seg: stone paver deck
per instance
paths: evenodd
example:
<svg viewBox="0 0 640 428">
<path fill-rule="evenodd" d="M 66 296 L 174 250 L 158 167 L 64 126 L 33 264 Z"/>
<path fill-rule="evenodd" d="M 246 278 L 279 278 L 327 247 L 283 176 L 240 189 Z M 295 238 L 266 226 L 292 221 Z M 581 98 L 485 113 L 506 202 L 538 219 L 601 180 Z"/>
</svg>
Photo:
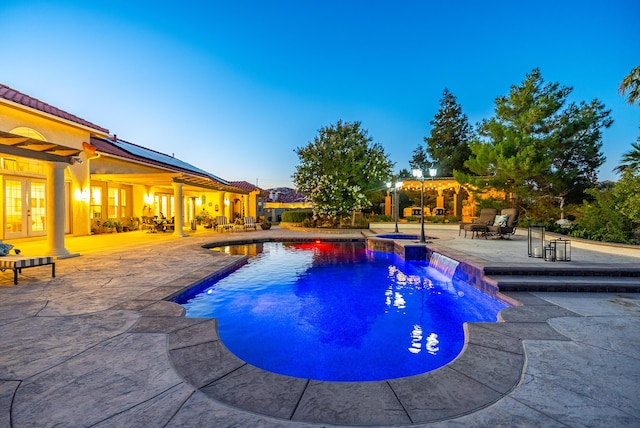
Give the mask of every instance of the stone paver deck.
<svg viewBox="0 0 640 428">
<path fill-rule="evenodd" d="M 328 426 L 640 426 L 640 335 L 640 295 L 628 293 L 506 293 L 523 305 L 502 311 L 503 323 L 467 323 L 468 338 L 464 350 L 456 360 L 441 369 L 418 376 L 381 382 L 321 382 L 287 377 L 265 372 L 234 357 L 218 339 L 215 319 L 184 319 L 182 307 L 163 300 L 205 277 L 240 262 L 243 256 L 229 256 L 201 248 L 202 244 L 239 237 L 311 237 L 306 233 L 274 229 L 267 231 L 218 234 L 201 232 L 186 238 L 130 233 L 108 239 L 102 236 L 69 239 L 67 248 L 83 256 L 58 261 L 54 279 L 46 269 L 25 271 L 17 287 L 12 285 L 12 273 L 0 273 L 0 426 L 17 427 L 48 426 Z M 526 258 L 526 239 L 518 235 L 506 242 L 457 238 L 457 228 L 429 230 L 441 252 L 461 255 L 477 264 L 514 263 L 544 265 L 544 261 Z M 575 249 L 571 269 L 600 263 L 627 267 L 637 264 L 638 258 Z M 19 246 L 25 254 L 35 254 L 37 243 L 22 242 Z M 130 235 L 128 244 L 112 244 Z"/>
</svg>

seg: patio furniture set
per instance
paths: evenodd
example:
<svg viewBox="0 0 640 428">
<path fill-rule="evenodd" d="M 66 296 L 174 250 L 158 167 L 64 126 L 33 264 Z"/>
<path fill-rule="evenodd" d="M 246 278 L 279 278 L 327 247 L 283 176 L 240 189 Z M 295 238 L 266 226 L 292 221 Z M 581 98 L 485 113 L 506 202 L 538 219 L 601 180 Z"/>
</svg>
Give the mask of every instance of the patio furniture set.
<svg viewBox="0 0 640 428">
<path fill-rule="evenodd" d="M 518 220 L 518 210 L 514 208 L 502 209 L 499 215 L 496 208 L 485 208 L 481 210 L 479 217 L 468 223 L 460 223 L 459 234 L 464 230 L 466 238 L 467 232 L 471 232 L 471 239 L 483 237 L 487 240 L 490 235 L 499 239 L 509 239 L 516 231 Z"/>
</svg>

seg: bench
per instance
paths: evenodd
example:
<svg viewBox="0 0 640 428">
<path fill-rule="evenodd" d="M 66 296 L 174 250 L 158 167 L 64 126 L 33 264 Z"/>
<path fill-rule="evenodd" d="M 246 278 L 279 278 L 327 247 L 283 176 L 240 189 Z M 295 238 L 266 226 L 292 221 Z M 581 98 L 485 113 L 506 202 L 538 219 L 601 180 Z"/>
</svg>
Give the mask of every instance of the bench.
<svg viewBox="0 0 640 428">
<path fill-rule="evenodd" d="M 39 266 L 52 265 L 52 277 L 55 277 L 55 257 L 51 256 L 34 257 L 30 257 L 15 255 L 0 256 L 0 271 L 4 272 L 5 270 L 10 269 L 14 271 L 14 285 L 18 285 L 18 273 L 22 273 L 22 269 Z"/>
</svg>

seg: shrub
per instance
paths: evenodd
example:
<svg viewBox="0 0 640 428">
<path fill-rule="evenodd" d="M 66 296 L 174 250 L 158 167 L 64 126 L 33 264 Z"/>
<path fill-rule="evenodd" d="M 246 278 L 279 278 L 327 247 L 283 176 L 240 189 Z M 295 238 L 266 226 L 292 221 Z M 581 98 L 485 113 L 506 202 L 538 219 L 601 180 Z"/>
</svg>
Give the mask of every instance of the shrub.
<svg viewBox="0 0 640 428">
<path fill-rule="evenodd" d="M 281 219 L 283 222 L 300 223 L 304 223 L 304 221 L 313 217 L 313 210 L 303 209 L 305 210 L 296 210 L 286 211 L 282 213 Z"/>
<path fill-rule="evenodd" d="M 394 220 L 395 219 L 391 216 L 385 215 L 376 215 L 372 217 L 371 221 L 374 222 L 393 222 Z"/>
</svg>

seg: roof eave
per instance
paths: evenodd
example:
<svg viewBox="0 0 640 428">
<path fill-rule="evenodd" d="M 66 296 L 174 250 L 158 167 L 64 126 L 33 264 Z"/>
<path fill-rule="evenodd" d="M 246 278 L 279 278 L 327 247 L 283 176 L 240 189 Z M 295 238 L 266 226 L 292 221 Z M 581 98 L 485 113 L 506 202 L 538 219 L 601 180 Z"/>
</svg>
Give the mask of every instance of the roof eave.
<svg viewBox="0 0 640 428">
<path fill-rule="evenodd" d="M 41 110 L 30 107 L 0 97 L 0 102 L 13 108 L 27 112 L 27 113 L 35 115 L 70 126 L 87 131 L 92 134 L 104 138 L 111 137 L 107 129 L 105 134 L 105 131 L 91 127 L 45 112 Z"/>
</svg>

